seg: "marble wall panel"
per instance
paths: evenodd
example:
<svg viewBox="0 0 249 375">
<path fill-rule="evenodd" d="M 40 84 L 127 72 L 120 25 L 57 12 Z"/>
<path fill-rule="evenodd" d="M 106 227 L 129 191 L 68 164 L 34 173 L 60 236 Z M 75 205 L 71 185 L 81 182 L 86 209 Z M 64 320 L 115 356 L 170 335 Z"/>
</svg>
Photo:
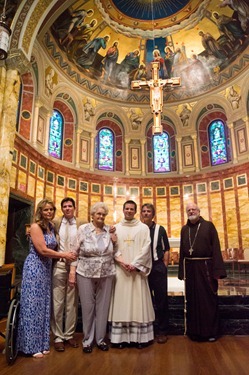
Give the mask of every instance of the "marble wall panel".
<svg viewBox="0 0 249 375">
<path fill-rule="evenodd" d="M 230 190 L 228 191 L 224 191 L 224 198 L 225 214 L 225 218 L 227 229 L 227 234 L 226 232 L 228 244 L 229 249 L 230 248 L 235 248 L 239 247 L 238 229 L 238 225 L 236 211 L 237 211 L 234 190 Z"/>
<path fill-rule="evenodd" d="M 180 237 L 180 233 L 182 225 L 181 224 L 181 212 L 180 208 L 181 206 L 181 202 L 180 197 L 170 197 L 170 203 L 169 201 L 170 211 L 170 223 L 169 221 L 170 229 L 170 237 L 176 237 L 176 238 Z"/>
<path fill-rule="evenodd" d="M 114 220 L 116 223 L 120 222 L 123 218 L 123 204 L 126 200 L 126 198 L 124 197 L 122 198 L 120 197 L 116 199 L 114 207 L 114 211 L 115 215 Z M 116 216 L 116 221 L 115 219 Z"/>
<path fill-rule="evenodd" d="M 35 210 L 36 208 L 36 207 L 39 201 L 41 201 L 44 197 L 44 182 L 40 180 L 37 180 L 36 188 L 35 199 Z"/>
<path fill-rule="evenodd" d="M 20 170 L 18 172 L 18 190 L 23 191 L 21 192 L 26 193 L 27 187 L 27 176 L 26 172 L 24 172 Z"/>
<path fill-rule="evenodd" d="M 16 188 L 17 176 L 17 169 L 16 167 L 12 165 L 10 179 L 10 187 L 14 189 Z"/>
<path fill-rule="evenodd" d="M 210 212 L 209 220 L 211 220 L 215 226 L 217 230 L 219 237 L 221 248 L 222 249 L 226 248 L 225 247 L 225 239 L 224 220 L 224 216 L 222 204 L 222 196 L 221 192 L 217 192 L 215 193 L 211 193 L 210 196 L 210 201 L 209 214 Z"/>
<path fill-rule="evenodd" d="M 28 181 L 27 194 L 32 197 L 36 196 L 35 195 L 35 191 L 36 179 L 34 177 L 30 176 L 28 176 Z"/>
<path fill-rule="evenodd" d="M 165 227 L 165 228 L 168 233 L 168 218 L 167 207 L 167 203 L 166 198 L 157 198 L 156 201 L 156 219 L 157 223 Z"/>
<path fill-rule="evenodd" d="M 46 189 L 45 196 L 49 198 L 54 201 L 54 190 L 55 190 L 53 186 L 47 185 L 46 184 Z M 58 207 L 57 208 L 58 210 Z"/>
<path fill-rule="evenodd" d="M 61 188 L 57 186 L 55 190 L 55 195 L 54 202 L 57 209 L 56 216 L 60 216 L 61 214 L 61 203 L 62 199 L 66 196 L 66 193 L 64 188 Z"/>
<path fill-rule="evenodd" d="M 238 189 L 238 200 L 239 206 L 238 208 L 240 220 L 241 233 L 241 237 L 243 240 L 243 248 L 249 247 L 249 227 L 248 223 L 249 217 L 249 206 L 248 193 L 248 189 L 249 188 L 246 187 Z"/>
<path fill-rule="evenodd" d="M 197 203 L 200 210 L 201 215 L 204 219 L 209 220 L 209 215 L 208 198 L 206 194 L 202 194 L 197 196 Z"/>
<path fill-rule="evenodd" d="M 109 211 L 107 217 L 106 215 L 105 223 L 109 225 L 113 225 L 114 221 L 114 210 L 113 197 L 111 196 L 105 196 L 103 201 L 107 204 Z"/>
<path fill-rule="evenodd" d="M 89 210 L 91 206 L 97 202 L 100 202 L 101 200 L 101 196 L 99 195 L 93 195 L 93 193 L 90 197 L 90 205 Z"/>
<path fill-rule="evenodd" d="M 84 221 L 88 222 L 89 221 L 88 214 L 88 194 L 79 194 L 77 208 L 77 216 Z"/>
</svg>

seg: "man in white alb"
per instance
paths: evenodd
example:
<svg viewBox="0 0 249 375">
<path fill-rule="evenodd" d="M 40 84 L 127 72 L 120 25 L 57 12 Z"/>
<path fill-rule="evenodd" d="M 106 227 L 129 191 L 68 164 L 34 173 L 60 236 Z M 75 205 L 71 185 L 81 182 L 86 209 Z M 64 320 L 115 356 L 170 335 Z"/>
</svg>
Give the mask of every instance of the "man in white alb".
<svg viewBox="0 0 249 375">
<path fill-rule="evenodd" d="M 134 201 L 129 200 L 124 203 L 123 208 L 124 218 L 120 223 L 116 225 L 116 230 L 118 246 L 118 251 L 122 253 L 115 258 L 117 262 L 116 279 L 114 285 L 113 295 L 110 308 L 109 319 L 111 323 L 110 334 L 110 339 L 113 346 L 121 349 L 128 345 L 134 345 L 140 349 L 148 345 L 154 338 L 153 328 L 154 312 L 148 282 L 148 275 L 151 271 L 152 263 L 150 245 L 150 234 L 148 226 L 134 218 L 138 207 Z"/>
</svg>

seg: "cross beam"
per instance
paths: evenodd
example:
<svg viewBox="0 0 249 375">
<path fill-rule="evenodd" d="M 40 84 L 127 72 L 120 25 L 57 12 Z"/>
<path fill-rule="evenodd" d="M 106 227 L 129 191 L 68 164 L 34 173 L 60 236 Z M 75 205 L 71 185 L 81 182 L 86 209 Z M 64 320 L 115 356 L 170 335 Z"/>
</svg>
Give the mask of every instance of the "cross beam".
<svg viewBox="0 0 249 375">
<path fill-rule="evenodd" d="M 131 81 L 131 89 L 141 89 L 142 86 L 147 86 L 150 90 L 150 103 L 151 111 L 153 114 L 153 134 L 161 134 L 163 131 L 161 123 L 161 114 L 163 106 L 163 86 L 170 87 L 175 87 L 181 85 L 181 81 L 180 77 L 174 77 L 166 79 L 160 79 L 159 74 L 160 62 L 156 61 L 151 63 L 152 79 L 145 81 L 137 80 Z"/>
</svg>

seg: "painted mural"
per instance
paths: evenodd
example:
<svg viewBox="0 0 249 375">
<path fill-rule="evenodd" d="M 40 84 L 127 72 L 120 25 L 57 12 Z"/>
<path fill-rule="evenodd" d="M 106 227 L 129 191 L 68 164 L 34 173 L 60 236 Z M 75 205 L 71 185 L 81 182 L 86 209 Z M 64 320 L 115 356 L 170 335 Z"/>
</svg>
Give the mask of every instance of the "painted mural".
<svg viewBox="0 0 249 375">
<path fill-rule="evenodd" d="M 124 1 L 114 0 L 108 2 L 102 1 L 82 0 L 76 2 L 62 13 L 53 24 L 50 29 L 51 34 L 46 36 L 47 45 L 53 43 L 57 46 L 62 56 L 61 64 L 68 64 L 72 76 L 72 72 L 80 73 L 80 76 L 110 88 L 104 95 L 111 96 L 114 89 L 129 90 L 132 80 L 146 80 L 151 79 L 151 61 L 159 61 L 159 76 L 163 79 L 174 77 L 181 77 L 182 86 L 173 90 L 180 96 L 193 96 L 193 92 L 198 93 L 203 93 L 218 85 L 223 80 L 222 73 L 232 66 L 242 56 L 249 42 L 249 5 L 247 0 L 199 1 L 156 1 L 152 2 L 130 1 L 123 7 Z M 229 76 L 233 76 L 233 69 L 229 69 Z M 229 78 L 226 71 L 225 77 Z M 142 92 L 147 89 L 143 87 Z"/>
</svg>

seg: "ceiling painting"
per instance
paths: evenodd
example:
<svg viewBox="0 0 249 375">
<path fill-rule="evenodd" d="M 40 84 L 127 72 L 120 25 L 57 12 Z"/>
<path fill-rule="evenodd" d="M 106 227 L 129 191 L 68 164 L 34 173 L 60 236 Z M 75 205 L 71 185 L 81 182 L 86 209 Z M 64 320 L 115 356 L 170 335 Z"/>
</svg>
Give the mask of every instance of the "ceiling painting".
<svg viewBox="0 0 249 375">
<path fill-rule="evenodd" d="M 57 18 L 45 36 L 44 43 L 55 63 L 76 83 L 92 91 L 97 95 L 104 96 L 110 99 L 141 103 L 149 101 L 148 89 L 144 88 L 139 91 L 134 92 L 130 90 L 132 80 L 146 80 L 151 79 L 151 61 L 160 61 L 160 78 L 181 77 L 182 85 L 178 88 L 164 88 L 165 100 L 172 101 L 186 99 L 210 91 L 231 78 L 248 63 L 248 57 L 245 52 L 249 42 L 249 6 L 246 0 L 237 1 L 227 0 L 219 1 L 213 0 L 171 1 L 112 0 L 108 1 L 100 0 L 78 0 Z"/>
</svg>

